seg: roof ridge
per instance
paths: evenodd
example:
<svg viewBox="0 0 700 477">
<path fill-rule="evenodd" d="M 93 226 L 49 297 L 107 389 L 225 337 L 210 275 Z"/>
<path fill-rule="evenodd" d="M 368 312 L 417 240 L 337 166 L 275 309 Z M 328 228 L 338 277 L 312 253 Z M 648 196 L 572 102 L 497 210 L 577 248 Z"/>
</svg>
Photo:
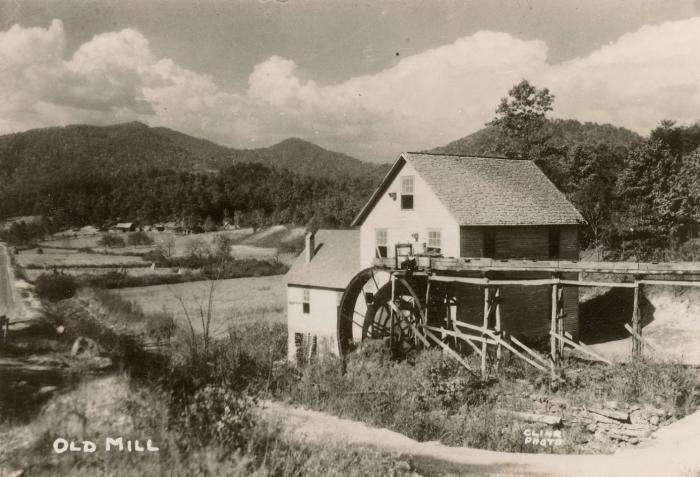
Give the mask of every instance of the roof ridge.
<svg viewBox="0 0 700 477">
<path fill-rule="evenodd" d="M 471 158 L 494 159 L 500 159 L 517 161 L 521 161 L 532 162 L 531 160 L 514 158 L 504 156 L 486 155 L 464 154 L 447 153 L 429 152 L 407 151 L 405 153 L 406 154 L 438 156 L 458 157 Z"/>
</svg>

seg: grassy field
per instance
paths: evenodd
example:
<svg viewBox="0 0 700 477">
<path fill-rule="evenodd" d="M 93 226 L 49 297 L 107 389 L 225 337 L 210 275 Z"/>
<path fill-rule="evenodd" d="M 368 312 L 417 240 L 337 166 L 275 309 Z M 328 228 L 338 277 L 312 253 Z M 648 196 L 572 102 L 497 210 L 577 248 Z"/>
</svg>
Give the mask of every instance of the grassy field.
<svg viewBox="0 0 700 477">
<path fill-rule="evenodd" d="M 242 278 L 216 281 L 212 306 L 213 319 L 211 327 L 213 333 L 224 333 L 230 324 L 252 321 L 266 321 L 284 323 L 286 295 L 283 276 L 277 276 Z M 210 285 L 206 280 L 186 283 L 121 289 L 115 292 L 127 300 L 139 304 L 146 313 L 165 310 L 174 314 L 178 325 L 186 325 L 186 315 L 178 298 L 182 299 L 189 315 L 194 318 L 195 325 L 199 324 L 200 306 L 206 311 Z"/>
<path fill-rule="evenodd" d="M 143 261 L 141 257 L 130 255 L 108 255 L 96 253 L 91 253 L 81 252 L 77 250 L 64 248 L 60 249 L 48 248 L 44 248 L 42 253 L 38 253 L 36 249 L 23 251 L 15 256 L 16 262 L 21 266 L 25 268 L 45 268 L 49 269 L 53 267 L 123 267 L 140 266 L 147 267 L 149 264 Z"/>
<path fill-rule="evenodd" d="M 59 249 L 68 252 L 83 249 L 89 249 L 97 253 L 127 255 L 141 255 L 160 247 L 169 251 L 171 256 L 178 257 L 189 254 L 192 244 L 201 241 L 211 248 L 215 237 L 219 235 L 226 235 L 232 242 L 231 255 L 237 258 L 271 259 L 276 257 L 285 262 L 289 262 L 294 255 L 286 253 L 278 253 L 278 250 L 299 239 L 304 236 L 304 227 L 278 225 L 255 232 L 250 228 L 227 231 L 208 232 L 199 234 L 185 235 L 172 232 L 145 232 L 153 241 L 153 245 L 147 246 L 130 246 L 111 248 L 106 248 L 98 244 L 102 234 L 69 236 L 64 233 L 56 235 L 54 239 L 41 242 L 45 252 Z M 115 233 L 111 235 L 119 236 L 127 241 L 128 233 Z"/>
</svg>

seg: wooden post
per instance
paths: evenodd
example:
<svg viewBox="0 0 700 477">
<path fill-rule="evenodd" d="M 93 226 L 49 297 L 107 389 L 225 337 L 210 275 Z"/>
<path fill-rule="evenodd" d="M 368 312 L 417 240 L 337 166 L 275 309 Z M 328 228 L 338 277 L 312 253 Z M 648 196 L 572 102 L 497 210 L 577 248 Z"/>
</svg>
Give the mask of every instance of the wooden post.
<svg viewBox="0 0 700 477">
<path fill-rule="evenodd" d="M 500 287 L 496 287 L 494 300 L 495 304 L 495 329 L 498 336 L 503 339 L 503 336 L 501 336 L 501 325 L 500 300 Z M 501 342 L 499 341 L 497 345 L 496 351 L 496 355 L 497 365 L 500 366 L 500 362 L 502 357 L 502 353 Z"/>
<path fill-rule="evenodd" d="M 565 312 L 563 299 L 564 291 L 564 287 L 561 285 L 557 285 L 557 302 L 558 300 L 557 309 L 557 332 L 562 335 L 564 334 L 564 320 Z M 564 341 L 559 341 L 559 357 L 563 356 L 564 345 Z"/>
<path fill-rule="evenodd" d="M 390 348 L 393 354 L 394 342 L 394 334 L 395 316 L 396 312 L 394 311 L 394 307 L 389 307 L 391 308 L 390 317 Z M 395 299 L 395 276 L 392 272 L 391 277 L 391 303 L 395 305 L 394 301 Z"/>
<path fill-rule="evenodd" d="M 552 378 L 556 378 L 556 369 L 559 364 L 559 350 L 557 340 L 555 336 L 558 332 L 557 328 L 558 318 L 558 291 L 559 285 L 554 284 L 552 285 L 551 302 L 550 345 L 550 351 L 552 362 Z M 556 279 L 556 276 L 552 277 Z"/>
<path fill-rule="evenodd" d="M 642 285 L 637 281 L 637 277 L 635 277 L 635 282 L 633 304 L 632 329 L 640 336 L 642 335 L 640 304 L 640 294 Z M 641 355 L 641 341 L 634 336 L 632 336 L 632 353 L 635 357 Z"/>
<path fill-rule="evenodd" d="M 490 311 L 489 301 L 490 295 L 490 289 L 488 285 L 484 287 L 484 302 L 483 325 L 484 329 L 488 328 L 488 322 Z M 482 342 L 481 369 L 481 375 L 482 379 L 486 379 L 487 369 L 486 371 L 487 363 L 487 349 L 486 336 L 483 332 L 481 337 L 485 339 Z"/>
</svg>

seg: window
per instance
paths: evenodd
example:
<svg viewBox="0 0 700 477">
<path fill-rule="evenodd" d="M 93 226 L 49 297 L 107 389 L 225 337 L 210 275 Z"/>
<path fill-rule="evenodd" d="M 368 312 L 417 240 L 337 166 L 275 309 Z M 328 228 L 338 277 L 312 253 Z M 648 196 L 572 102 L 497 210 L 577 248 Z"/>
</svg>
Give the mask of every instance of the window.
<svg viewBox="0 0 700 477">
<path fill-rule="evenodd" d="M 310 290 L 304 288 L 303 293 L 303 297 L 302 310 L 304 314 L 306 314 L 310 313 Z"/>
<path fill-rule="evenodd" d="M 488 258 L 494 258 L 496 250 L 496 235 L 495 230 L 483 230 L 483 257 Z"/>
<path fill-rule="evenodd" d="M 401 178 L 401 210 L 412 210 L 414 207 L 414 176 L 405 176 Z"/>
<path fill-rule="evenodd" d="M 441 230 L 428 230 L 428 237 L 427 252 L 435 252 L 440 253 L 441 249 Z"/>
<path fill-rule="evenodd" d="M 380 258 L 388 256 L 388 246 L 387 229 L 375 229 L 375 238 L 376 256 Z"/>
<path fill-rule="evenodd" d="M 560 229 L 556 227 L 550 227 L 549 230 L 549 253 L 548 255 L 550 259 L 559 259 L 560 255 L 560 243 L 561 239 L 560 234 Z"/>
</svg>

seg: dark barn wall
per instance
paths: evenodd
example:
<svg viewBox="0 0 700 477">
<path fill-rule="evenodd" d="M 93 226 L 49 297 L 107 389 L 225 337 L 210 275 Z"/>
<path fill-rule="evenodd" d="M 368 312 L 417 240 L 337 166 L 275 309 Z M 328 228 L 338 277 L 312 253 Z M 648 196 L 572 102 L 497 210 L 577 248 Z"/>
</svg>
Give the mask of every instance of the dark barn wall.
<svg viewBox="0 0 700 477">
<path fill-rule="evenodd" d="M 548 338 L 551 322 L 551 286 L 502 286 L 500 291 L 502 328 L 517 337 L 533 339 Z M 524 259 L 549 260 L 549 248 L 550 226 L 514 226 L 512 227 L 489 227 L 495 234 L 495 259 Z M 459 284 L 455 293 L 458 298 L 457 319 L 480 326 L 483 322 L 484 296 L 483 288 L 475 285 Z M 483 233 L 486 227 L 464 227 L 460 227 L 460 248 L 462 257 L 483 257 Z M 564 318 L 564 330 L 578 337 L 578 287 L 565 287 L 563 296 Z M 568 226 L 556 226 L 560 232 L 559 258 L 565 260 L 577 260 L 579 252 L 578 237 L 578 227 L 574 225 Z M 492 278 L 549 278 L 549 274 L 531 273 L 527 275 L 511 273 Z M 561 278 L 576 279 L 576 275 L 568 275 Z"/>
<path fill-rule="evenodd" d="M 558 228 L 560 232 L 559 258 L 567 260 L 577 260 L 579 255 L 578 234 L 578 225 L 565 225 L 563 226 L 507 226 L 482 227 L 464 226 L 460 227 L 460 256 L 476 258 L 484 256 L 484 250 L 483 235 L 485 230 L 495 231 L 495 259 L 524 259 L 545 260 L 549 259 L 549 232 L 552 227 Z"/>
</svg>

